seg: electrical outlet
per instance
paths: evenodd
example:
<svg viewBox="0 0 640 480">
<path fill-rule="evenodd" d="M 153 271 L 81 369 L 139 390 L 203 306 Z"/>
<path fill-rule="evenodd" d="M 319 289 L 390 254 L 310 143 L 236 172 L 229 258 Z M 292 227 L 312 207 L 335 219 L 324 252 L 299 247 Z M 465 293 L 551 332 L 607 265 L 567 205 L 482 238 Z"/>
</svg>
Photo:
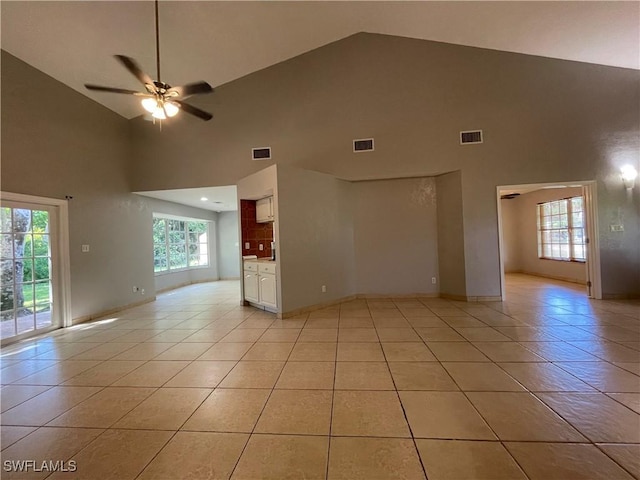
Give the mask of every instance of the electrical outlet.
<svg viewBox="0 0 640 480">
<path fill-rule="evenodd" d="M 135 286 L 133 286 L 132 289 L 133 293 L 137 293 L 139 291 L 139 287 Z"/>
<path fill-rule="evenodd" d="M 144 295 L 145 293 L 145 289 L 144 288 L 140 290 L 141 295 Z"/>
<path fill-rule="evenodd" d="M 321 289 L 322 293 L 326 293 L 327 291 L 326 285 L 322 285 Z"/>
<path fill-rule="evenodd" d="M 263 244 L 259 244 L 259 249 L 260 251 L 264 250 L 264 248 Z"/>
<path fill-rule="evenodd" d="M 436 284 L 437 282 L 436 277 L 432 277 L 432 284 Z"/>
<path fill-rule="evenodd" d="M 245 242 L 244 244 L 244 248 L 247 250 L 250 249 L 250 244 L 249 242 Z"/>
<path fill-rule="evenodd" d="M 82 252 L 85 253 L 89 252 L 90 250 L 90 246 L 87 244 L 83 244 L 81 248 Z"/>
<path fill-rule="evenodd" d="M 623 232 L 624 230 L 624 226 L 620 224 L 618 225 L 610 225 L 610 228 L 611 232 Z"/>
</svg>

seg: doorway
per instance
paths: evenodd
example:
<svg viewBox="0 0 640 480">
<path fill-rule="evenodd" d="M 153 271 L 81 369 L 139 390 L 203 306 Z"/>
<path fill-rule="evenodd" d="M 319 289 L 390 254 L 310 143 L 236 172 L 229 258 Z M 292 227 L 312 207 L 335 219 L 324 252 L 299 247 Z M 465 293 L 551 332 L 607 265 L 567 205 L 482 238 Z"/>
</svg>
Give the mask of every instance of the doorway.
<svg viewBox="0 0 640 480">
<path fill-rule="evenodd" d="M 67 219 L 67 201 L 15 194 L 3 193 L 0 203 L 0 340 L 3 345 L 64 326 L 70 319 Z"/>
<path fill-rule="evenodd" d="M 598 232 L 596 208 L 596 185 L 594 181 L 573 182 L 497 186 L 497 193 L 501 286 L 501 299 L 506 300 L 506 289 L 505 274 L 510 272 L 536 275 L 540 278 L 546 278 L 582 284 L 585 294 L 590 298 L 602 298 L 601 293 Z"/>
</svg>

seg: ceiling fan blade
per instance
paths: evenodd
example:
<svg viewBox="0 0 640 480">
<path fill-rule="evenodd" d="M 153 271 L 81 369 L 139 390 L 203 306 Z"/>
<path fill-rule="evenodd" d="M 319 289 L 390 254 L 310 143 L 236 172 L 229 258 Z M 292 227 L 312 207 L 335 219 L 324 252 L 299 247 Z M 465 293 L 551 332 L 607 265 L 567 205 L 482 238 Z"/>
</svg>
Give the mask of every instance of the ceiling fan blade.
<svg viewBox="0 0 640 480">
<path fill-rule="evenodd" d="M 172 102 L 178 104 L 182 110 L 203 120 L 207 121 L 213 118 L 213 115 L 200 109 L 193 106 L 177 100 L 172 100 Z"/>
<path fill-rule="evenodd" d="M 85 87 L 90 90 L 101 91 L 113 93 L 124 94 L 128 94 L 140 96 L 150 96 L 149 94 L 131 90 L 118 88 L 108 87 L 90 84 L 85 84 Z"/>
<path fill-rule="evenodd" d="M 201 81 L 181 86 L 173 87 L 168 90 L 166 94 L 168 96 L 174 97 L 176 96 L 184 99 L 190 96 L 198 94 L 205 94 L 213 92 L 213 89 L 207 82 Z"/>
<path fill-rule="evenodd" d="M 145 85 L 149 85 L 153 86 L 154 83 L 150 76 L 144 72 L 142 70 L 135 60 L 129 57 L 121 55 L 115 55 L 115 58 L 119 60 L 125 68 L 137 78 L 141 83 Z"/>
</svg>

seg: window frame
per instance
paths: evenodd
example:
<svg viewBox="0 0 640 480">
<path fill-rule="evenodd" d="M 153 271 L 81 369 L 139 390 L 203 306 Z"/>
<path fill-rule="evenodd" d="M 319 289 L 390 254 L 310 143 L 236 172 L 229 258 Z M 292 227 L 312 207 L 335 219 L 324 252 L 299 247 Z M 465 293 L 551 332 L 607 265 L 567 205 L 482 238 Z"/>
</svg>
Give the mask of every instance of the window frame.
<svg viewBox="0 0 640 480">
<path fill-rule="evenodd" d="M 176 273 L 191 270 L 205 269 L 211 267 L 211 220 L 191 218 L 159 213 L 154 213 L 152 221 L 152 244 L 153 254 L 154 276 Z M 207 265 L 189 265 L 191 256 L 189 236 L 190 232 L 189 223 L 204 223 L 206 227 L 206 242 L 196 242 L 200 249 L 201 245 L 206 245 L 206 251 Z M 171 245 L 177 245 L 181 243 L 170 242 L 170 233 L 169 224 L 173 221 L 184 222 L 184 248 L 186 259 L 186 267 L 171 267 L 170 258 Z M 162 270 L 156 270 L 156 247 L 161 245 L 164 246 L 166 262 L 166 267 Z M 153 231 L 156 220 L 164 220 L 164 243 L 156 243 Z"/>
<path fill-rule="evenodd" d="M 576 195 L 565 198 L 538 203 L 536 207 L 538 259 L 565 262 L 586 263 L 587 257 L 587 246 L 588 242 L 586 238 L 585 203 L 584 195 Z M 566 215 L 567 219 L 566 226 L 551 228 L 545 228 L 545 224 L 544 220 L 555 214 L 544 215 L 544 209 L 547 204 L 550 209 L 553 203 L 560 204 L 564 202 L 564 214 L 561 210 L 557 215 Z M 553 245 L 568 246 L 569 252 L 568 258 L 549 256 L 545 255 L 545 246 Z M 544 232 L 562 232 L 567 231 L 567 243 L 549 242 L 544 241 Z M 581 206 L 582 220 L 581 225 L 575 226 L 574 221 L 574 217 L 573 200 L 579 198 L 581 201 Z M 578 243 L 574 241 L 574 231 L 581 230 L 583 243 Z M 576 257 L 576 246 L 583 246 L 584 258 L 580 258 Z"/>
</svg>

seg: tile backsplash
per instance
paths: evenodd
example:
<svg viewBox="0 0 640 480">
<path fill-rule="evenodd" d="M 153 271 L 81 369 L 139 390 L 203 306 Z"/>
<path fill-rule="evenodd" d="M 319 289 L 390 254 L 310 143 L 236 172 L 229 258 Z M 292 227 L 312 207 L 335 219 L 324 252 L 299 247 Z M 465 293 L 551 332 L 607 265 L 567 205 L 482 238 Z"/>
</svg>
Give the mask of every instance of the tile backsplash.
<svg viewBox="0 0 640 480">
<path fill-rule="evenodd" d="M 271 257 L 271 243 L 274 239 L 273 228 L 273 222 L 265 223 L 256 223 L 256 201 L 252 200 L 240 200 L 240 215 L 242 235 L 242 255 L 256 255 L 259 257 Z M 245 243 L 249 243 L 250 249 L 245 249 Z M 263 244 L 263 250 L 259 250 L 259 244 Z"/>
</svg>

